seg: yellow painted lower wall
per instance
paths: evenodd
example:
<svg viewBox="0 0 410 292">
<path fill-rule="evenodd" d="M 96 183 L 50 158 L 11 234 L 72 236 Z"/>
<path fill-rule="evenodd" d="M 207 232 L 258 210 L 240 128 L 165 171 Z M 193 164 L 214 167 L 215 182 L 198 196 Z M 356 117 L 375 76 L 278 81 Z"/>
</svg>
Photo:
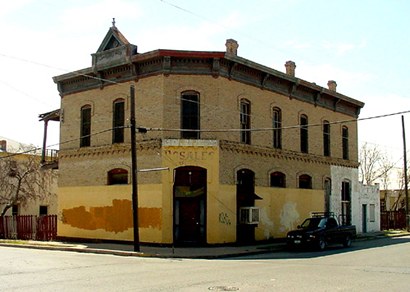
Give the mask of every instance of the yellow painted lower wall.
<svg viewBox="0 0 410 292">
<path fill-rule="evenodd" d="M 133 235 L 131 185 L 117 185 L 115 186 L 74 187 L 59 188 L 59 212 L 58 235 L 62 237 L 133 241 Z M 283 238 L 290 229 L 294 229 L 312 211 L 323 211 L 324 201 L 324 195 L 323 190 L 316 190 L 257 187 L 256 192 L 263 200 L 256 200 L 256 206 L 260 208 L 260 221 L 255 230 L 255 239 L 259 241 L 275 238 Z M 164 186 L 159 185 L 139 185 L 139 232 L 141 242 L 160 243 L 166 244 L 172 243 L 172 229 L 173 225 L 172 206 L 172 193 L 168 191 L 164 192 Z M 236 242 L 236 185 L 221 185 L 217 186 L 212 184 L 207 190 L 207 244 L 214 244 L 232 243 Z"/>
<path fill-rule="evenodd" d="M 59 204 L 58 236 L 63 237 L 133 241 L 133 223 L 132 208 L 131 185 L 114 185 L 112 186 L 72 187 L 59 188 L 58 192 Z M 139 188 L 138 202 L 139 204 L 138 213 L 140 240 L 144 242 L 162 242 L 163 233 L 162 226 L 162 185 L 141 185 Z"/>
<path fill-rule="evenodd" d="M 312 212 L 317 211 L 323 211 L 324 205 L 324 190 L 319 190 L 297 189 L 282 188 L 256 187 L 256 194 L 263 200 L 256 200 L 255 205 L 260 208 L 260 221 L 255 230 L 255 239 L 259 241 L 285 237 L 288 231 L 295 228 Z M 232 243 L 236 241 L 236 227 L 237 223 L 236 206 L 236 186 L 228 185 L 220 185 L 217 197 L 208 192 L 208 221 L 207 240 L 209 244 L 226 243 Z"/>
<path fill-rule="evenodd" d="M 265 240 L 273 238 L 284 238 L 289 230 L 295 229 L 298 225 L 302 223 L 305 218 L 309 217 L 311 212 L 324 211 L 324 190 L 299 189 L 279 188 L 257 187 L 255 192 L 264 199 L 256 201 L 256 206 L 260 208 L 260 222 L 255 231 L 256 232 L 255 236 L 256 240 Z"/>
<path fill-rule="evenodd" d="M 236 241 L 236 186 L 232 185 L 221 185 L 216 190 L 212 191 L 208 190 L 207 197 L 207 241 L 209 244 L 232 243 Z"/>
</svg>

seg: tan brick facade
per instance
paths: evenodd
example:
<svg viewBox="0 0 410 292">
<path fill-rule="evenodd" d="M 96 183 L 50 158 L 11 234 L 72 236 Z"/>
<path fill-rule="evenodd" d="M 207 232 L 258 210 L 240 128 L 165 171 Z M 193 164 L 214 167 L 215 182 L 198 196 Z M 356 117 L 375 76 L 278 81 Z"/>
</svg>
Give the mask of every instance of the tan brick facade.
<svg viewBox="0 0 410 292">
<path fill-rule="evenodd" d="M 146 241 L 164 243 L 180 242 L 212 243 L 241 242 L 265 239 L 275 236 L 281 236 L 299 220 L 313 210 L 323 210 L 325 203 L 324 181 L 331 179 L 331 165 L 352 169 L 357 168 L 357 119 L 363 103 L 336 92 L 336 88 L 326 89 L 295 77 L 294 70 L 285 74 L 237 56 L 237 46 L 228 48 L 228 52 L 201 52 L 160 50 L 139 54 L 113 26 L 93 58 L 92 67 L 55 77 L 61 97 L 61 139 L 59 159 L 60 209 L 67 217 L 62 219 L 59 226 L 63 236 L 129 240 L 131 222 L 125 218 L 126 228 L 120 231 L 112 229 L 113 219 L 110 212 L 122 212 L 120 206 L 130 206 L 130 187 L 109 185 L 108 173 L 115 169 L 125 169 L 128 173 L 128 186 L 131 181 L 130 86 L 135 86 L 136 123 L 139 128 L 146 129 L 146 133 L 137 133 L 137 170 L 161 168 L 165 171 L 138 172 L 138 186 L 142 191 L 142 202 L 139 206 L 144 213 L 143 224 L 139 226 Z M 113 144 L 114 102 L 123 99 L 125 117 L 124 142 Z M 81 112 L 84 105 L 91 109 L 90 145 L 80 147 Z M 256 208 L 266 215 L 258 226 L 242 222 L 239 215 L 242 208 Z M 281 111 L 281 147 L 273 148 L 273 108 Z M 182 124 L 194 116 L 192 129 L 200 131 L 197 139 L 183 139 Z M 307 117 L 307 153 L 301 153 L 301 116 Z M 330 155 L 325 157 L 323 124 L 326 120 L 330 125 Z M 285 187 L 271 187 L 270 177 L 273 172 L 281 172 L 285 178 Z M 183 116 L 184 93 L 200 103 Z M 239 131 L 246 125 L 250 131 L 250 143 L 242 143 L 249 137 Z M 308 186 L 299 187 L 302 176 L 310 178 Z M 343 145 L 342 127 L 348 128 L 348 137 Z M 78 225 L 79 217 L 96 222 Z M 122 43 L 120 47 L 111 47 L 114 39 Z M 240 115 L 245 106 L 249 113 Z"/>
<path fill-rule="evenodd" d="M 168 131 L 180 128 L 180 101 L 181 93 L 188 90 L 197 91 L 200 96 L 200 111 L 201 139 L 234 141 L 237 154 L 228 151 L 222 164 L 225 171 L 221 174 L 221 182 L 233 183 L 233 170 L 240 165 L 248 167 L 257 174 L 256 185 L 268 186 L 269 171 L 280 171 L 286 174 L 288 187 L 297 187 L 297 175 L 303 173 L 309 174 L 313 179 L 313 188 L 322 188 L 323 178 L 329 175 L 329 166 L 333 164 L 354 165 L 357 161 L 357 126 L 356 122 L 331 124 L 331 157 L 323 157 L 323 134 L 322 125 L 324 120 L 331 122 L 351 120 L 350 116 L 292 98 L 221 77 L 180 75 L 157 75 L 143 78 L 134 83 L 136 90 L 136 112 L 137 126 L 165 129 L 165 131 L 152 130 L 145 134 L 137 134 L 138 140 L 175 139 L 180 138 L 180 131 Z M 129 87 L 131 82 L 119 84 L 68 95 L 62 99 L 62 109 L 65 117 L 61 124 L 61 141 L 72 141 L 62 144 L 60 157 L 61 185 L 83 185 L 104 184 L 106 172 L 115 166 L 123 165 L 130 169 L 129 143 L 130 139 L 129 129 L 125 128 L 125 145 L 112 145 L 112 132 L 108 130 L 112 127 L 112 102 L 119 98 L 125 98 L 126 119 L 129 120 Z M 92 105 L 92 122 L 91 131 L 96 134 L 91 137 L 91 148 L 80 149 L 82 154 L 64 156 L 66 150 L 78 149 L 80 130 L 80 108 L 87 104 Z M 251 133 L 252 141 L 251 145 L 243 145 L 239 143 L 239 102 L 243 97 L 251 102 L 251 128 L 258 130 Z M 282 135 L 282 150 L 272 149 L 272 107 L 279 107 L 282 111 L 282 123 L 284 128 Z M 302 113 L 309 117 L 309 154 L 300 153 L 299 117 Z M 96 170 L 101 169 L 92 176 L 75 178 L 75 169 L 69 169 L 70 175 L 65 177 L 65 161 L 77 160 L 75 167 L 92 167 Z M 342 161 L 342 124 L 349 128 L 349 161 Z M 144 150 L 139 158 L 142 167 L 154 166 L 150 158 L 146 166 L 143 161 L 146 154 Z M 205 132 L 208 130 L 227 130 L 220 132 Z M 98 177 L 93 176 L 100 173 Z"/>
</svg>

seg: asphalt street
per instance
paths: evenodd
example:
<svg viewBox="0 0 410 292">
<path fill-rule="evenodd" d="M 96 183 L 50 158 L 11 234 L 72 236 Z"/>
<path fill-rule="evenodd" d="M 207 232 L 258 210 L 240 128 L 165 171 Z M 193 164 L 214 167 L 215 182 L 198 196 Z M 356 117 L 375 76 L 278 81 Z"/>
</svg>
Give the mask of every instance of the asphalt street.
<svg viewBox="0 0 410 292">
<path fill-rule="evenodd" d="M 7 291 L 348 291 L 408 291 L 408 280 L 410 276 L 410 236 L 355 242 L 353 248 L 345 249 L 338 246 L 330 247 L 324 252 L 315 252 L 304 250 L 291 252 L 284 250 L 261 254 L 244 256 L 233 258 L 208 260 L 204 259 L 153 258 L 141 257 L 124 257 L 107 254 L 98 254 L 5 247 L 0 247 L 0 291 Z"/>
</svg>

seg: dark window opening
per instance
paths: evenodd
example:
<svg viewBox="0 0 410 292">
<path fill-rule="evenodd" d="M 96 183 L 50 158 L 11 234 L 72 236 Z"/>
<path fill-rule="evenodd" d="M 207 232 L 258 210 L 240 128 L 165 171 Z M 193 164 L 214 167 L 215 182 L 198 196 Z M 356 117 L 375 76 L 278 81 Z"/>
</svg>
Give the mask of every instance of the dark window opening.
<svg viewBox="0 0 410 292">
<path fill-rule="evenodd" d="M 341 220 L 343 225 L 344 224 L 350 225 L 351 223 L 351 191 L 350 182 L 346 181 L 342 183 L 341 198 L 342 208 L 342 212 L 341 216 L 342 220 Z"/>
<path fill-rule="evenodd" d="M 342 130 L 342 149 L 343 159 L 348 160 L 349 158 L 349 136 L 348 129 L 347 127 L 343 127 Z"/>
<path fill-rule="evenodd" d="M 123 99 L 114 101 L 113 106 L 113 135 L 112 139 L 113 143 L 123 143 L 124 141 L 124 136 L 125 114 L 125 103 Z"/>
<path fill-rule="evenodd" d="M 299 176 L 299 188 L 304 189 L 312 189 L 312 179 L 309 175 L 305 174 Z"/>
<path fill-rule="evenodd" d="M 44 216 L 48 215 L 48 206 L 41 205 L 40 207 L 39 205 L 39 214 L 40 216 Z"/>
<path fill-rule="evenodd" d="M 332 188 L 331 183 L 331 179 L 329 178 L 325 178 L 324 182 L 325 200 L 325 212 L 330 212 L 330 206 L 331 188 Z"/>
<path fill-rule="evenodd" d="M 91 132 L 91 106 L 87 105 L 81 108 L 81 119 L 80 140 L 80 147 L 85 147 L 90 146 L 91 136 L 90 138 Z"/>
<path fill-rule="evenodd" d="M 285 174 L 284 174 L 280 172 L 274 172 L 270 174 L 270 186 L 273 187 L 278 187 L 285 188 L 286 186 L 286 178 Z"/>
<path fill-rule="evenodd" d="M 304 153 L 308 153 L 308 119 L 306 115 L 302 115 L 300 118 L 300 144 L 301 152 Z"/>
<path fill-rule="evenodd" d="M 19 206 L 17 204 L 13 204 L 15 205 L 12 205 L 12 216 L 16 216 L 19 215 Z"/>
<path fill-rule="evenodd" d="M 250 129 L 251 125 L 250 120 L 250 113 L 251 115 L 250 108 L 250 102 L 246 100 L 242 100 L 240 103 L 240 126 L 241 130 L 240 135 L 241 133 L 240 139 L 241 143 L 250 144 L 251 144 L 251 133 Z"/>
<path fill-rule="evenodd" d="M 281 110 L 278 108 L 274 108 L 273 111 L 273 147 L 277 149 L 282 149 L 282 121 Z"/>
<path fill-rule="evenodd" d="M 124 169 L 118 168 L 114 169 L 113 169 L 108 172 L 108 185 L 124 184 L 128 184 L 128 171 Z"/>
<path fill-rule="evenodd" d="M 348 182 L 342 182 L 342 201 L 350 202 L 350 183 Z"/>
<path fill-rule="evenodd" d="M 324 156 L 329 156 L 331 155 L 330 148 L 331 144 L 330 135 L 330 124 L 328 121 L 324 121 L 323 126 L 323 150 Z"/>
<path fill-rule="evenodd" d="M 181 99 L 181 139 L 200 139 L 200 105 L 199 94 L 194 92 L 188 92 L 182 94 Z M 190 131 L 183 131 L 185 130 L 192 130 Z"/>
</svg>

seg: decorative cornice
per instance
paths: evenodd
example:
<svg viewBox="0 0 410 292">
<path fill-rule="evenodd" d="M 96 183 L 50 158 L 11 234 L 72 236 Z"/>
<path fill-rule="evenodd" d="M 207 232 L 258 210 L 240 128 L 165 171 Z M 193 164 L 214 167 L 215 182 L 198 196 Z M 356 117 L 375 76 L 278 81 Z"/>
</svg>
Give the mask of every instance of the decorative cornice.
<svg viewBox="0 0 410 292">
<path fill-rule="evenodd" d="M 103 156 L 122 155 L 126 153 L 130 153 L 131 149 L 131 144 L 127 143 L 122 143 L 120 144 L 116 144 L 108 145 L 93 147 L 85 147 L 74 149 L 60 150 L 59 155 L 60 159 L 72 158 L 76 158 L 96 156 Z M 137 151 L 141 151 L 160 150 L 161 148 L 161 139 L 153 139 L 155 140 L 143 141 L 137 141 Z"/>
<path fill-rule="evenodd" d="M 297 152 L 280 149 L 270 148 L 258 146 L 251 145 L 235 142 L 223 140 L 219 140 L 221 151 L 227 151 L 236 153 L 249 155 L 261 157 L 266 157 L 283 160 L 291 160 L 314 164 L 336 165 L 345 167 L 356 168 L 358 167 L 358 163 L 353 161 L 330 157 L 325 157 L 316 155 Z"/>
<path fill-rule="evenodd" d="M 62 96 L 81 91 L 97 88 L 115 83 L 124 82 L 157 75 L 168 76 L 172 74 L 220 76 L 232 80 L 274 92 L 316 105 L 357 117 L 364 103 L 306 81 L 281 72 L 240 57 L 227 55 L 223 52 L 205 52 L 162 50 L 157 50 L 151 52 L 133 55 L 122 63 L 114 63 L 109 67 L 92 67 L 59 76 L 53 78 Z M 347 106 L 343 106 L 342 102 Z"/>
</svg>

